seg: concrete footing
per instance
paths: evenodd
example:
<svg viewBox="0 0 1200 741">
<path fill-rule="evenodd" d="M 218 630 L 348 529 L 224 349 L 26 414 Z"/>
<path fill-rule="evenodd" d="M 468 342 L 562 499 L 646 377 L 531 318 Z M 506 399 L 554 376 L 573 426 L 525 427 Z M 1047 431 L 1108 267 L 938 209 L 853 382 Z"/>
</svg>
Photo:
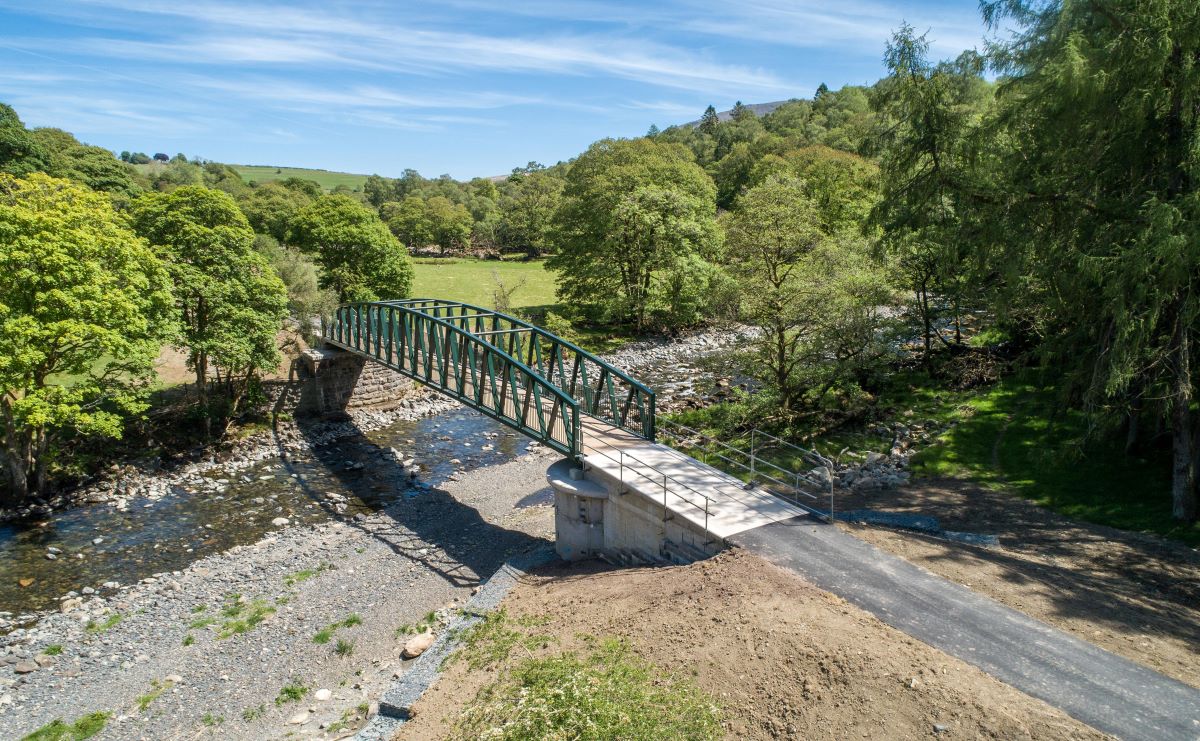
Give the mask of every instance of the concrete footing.
<svg viewBox="0 0 1200 741">
<path fill-rule="evenodd" d="M 724 543 L 684 518 L 677 517 L 662 505 L 595 468 L 585 471 L 573 461 L 565 459 L 552 464 L 547 471 L 547 481 L 555 492 L 556 551 L 564 561 L 598 557 L 620 563 L 638 564 L 661 563 L 689 563 L 712 556 L 724 548 Z"/>
</svg>

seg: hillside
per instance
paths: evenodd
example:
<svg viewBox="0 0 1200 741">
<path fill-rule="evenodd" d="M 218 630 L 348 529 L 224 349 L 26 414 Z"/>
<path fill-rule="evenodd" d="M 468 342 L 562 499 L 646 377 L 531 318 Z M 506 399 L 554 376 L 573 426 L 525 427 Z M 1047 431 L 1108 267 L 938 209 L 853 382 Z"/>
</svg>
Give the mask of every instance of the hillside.
<svg viewBox="0 0 1200 741">
<path fill-rule="evenodd" d="M 796 99 L 762 103 L 748 104 L 743 103 L 744 107 L 750 109 L 757 116 L 762 117 L 772 112 L 779 107 Z M 723 122 L 731 120 L 732 116 L 732 108 L 730 109 L 718 112 L 718 119 Z M 685 126 L 697 126 L 700 122 L 700 118 L 683 124 Z"/>
<path fill-rule="evenodd" d="M 356 191 L 361 190 L 368 176 L 363 174 L 346 173 L 319 169 L 283 167 L 260 165 L 229 165 L 247 182 L 263 183 L 295 177 L 315 181 L 326 191 L 331 191 L 340 185 L 344 185 Z M 166 167 L 166 163 L 153 162 L 148 164 L 133 165 L 134 168 L 146 175 L 153 175 Z"/>
</svg>

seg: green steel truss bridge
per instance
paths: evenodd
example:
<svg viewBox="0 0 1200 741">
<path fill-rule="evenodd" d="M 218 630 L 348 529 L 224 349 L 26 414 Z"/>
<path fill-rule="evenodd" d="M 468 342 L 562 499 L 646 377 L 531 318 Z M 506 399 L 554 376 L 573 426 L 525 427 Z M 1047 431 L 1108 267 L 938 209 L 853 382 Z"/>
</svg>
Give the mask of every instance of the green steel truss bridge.
<svg viewBox="0 0 1200 741">
<path fill-rule="evenodd" d="M 325 342 L 364 356 L 431 387 L 574 459 L 583 456 L 585 416 L 649 441 L 655 440 L 655 394 L 647 386 L 579 347 L 536 326 L 508 315 L 465 303 L 435 299 L 413 299 L 350 304 L 338 307 L 333 322 L 324 328 Z"/>
</svg>

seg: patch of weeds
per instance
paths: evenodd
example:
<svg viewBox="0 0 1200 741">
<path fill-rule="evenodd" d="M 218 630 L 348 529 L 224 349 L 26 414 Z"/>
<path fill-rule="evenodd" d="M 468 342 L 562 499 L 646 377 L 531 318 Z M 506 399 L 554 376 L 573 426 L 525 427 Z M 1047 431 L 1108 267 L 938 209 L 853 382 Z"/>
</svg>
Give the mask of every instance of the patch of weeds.
<svg viewBox="0 0 1200 741">
<path fill-rule="evenodd" d="M 197 630 L 202 629 L 218 621 L 217 618 L 210 616 L 206 616 L 194 620 L 189 623 L 188 628 Z"/>
<path fill-rule="evenodd" d="M 174 684 L 172 682 L 153 679 L 151 682 L 151 690 L 146 694 L 138 697 L 135 701 L 138 707 L 139 711 L 144 711 L 168 689 Z"/>
<path fill-rule="evenodd" d="M 276 609 L 263 600 L 259 599 L 248 603 L 234 602 L 227 604 L 223 611 L 223 615 L 229 619 L 222 623 L 217 638 L 222 639 L 235 635 L 248 632 L 263 622 L 271 615 L 275 613 Z"/>
<path fill-rule="evenodd" d="M 334 652 L 339 656 L 346 657 L 353 654 L 355 647 L 355 642 L 343 639 L 339 639 L 335 647 Z"/>
<path fill-rule="evenodd" d="M 207 605 L 203 604 L 194 605 L 191 611 L 193 614 L 204 613 L 207 609 Z"/>
<path fill-rule="evenodd" d="M 341 628 L 348 628 L 363 624 L 363 619 L 356 613 L 352 613 L 344 619 L 330 624 L 322 628 L 314 635 L 313 640 L 314 643 L 323 645 L 328 643 L 333 637 L 336 631 Z"/>
<path fill-rule="evenodd" d="M 61 655 L 64 649 L 64 647 L 60 644 L 52 644 L 45 647 L 42 651 L 42 653 L 48 656 L 54 656 Z"/>
<path fill-rule="evenodd" d="M 460 638 L 461 648 L 446 658 L 442 666 L 448 666 L 460 658 L 464 658 L 472 671 L 497 664 L 507 658 L 512 649 L 519 645 L 528 650 L 546 645 L 555 639 L 550 635 L 529 633 L 527 629 L 546 624 L 549 618 L 528 616 L 511 620 L 505 609 L 501 608 L 485 614 L 481 621 L 464 631 Z"/>
<path fill-rule="evenodd" d="M 309 692 L 309 688 L 298 678 L 293 678 L 289 683 L 282 688 L 279 694 L 275 699 L 276 706 L 281 706 L 288 703 L 301 701 Z"/>
<path fill-rule="evenodd" d="M 356 553 L 361 554 L 366 552 L 366 548 L 364 547 L 359 547 L 357 548 L 356 549 Z"/>
<path fill-rule="evenodd" d="M 401 625 L 394 631 L 397 638 L 407 635 L 413 635 L 421 633 L 430 628 L 437 622 L 437 617 L 435 612 L 428 612 L 421 620 L 414 624 L 410 625 Z"/>
<path fill-rule="evenodd" d="M 86 625 L 86 630 L 90 633 L 96 634 L 104 632 L 110 629 L 122 621 L 123 617 L 120 613 L 113 613 L 99 623 L 94 620 L 90 620 Z"/>
<path fill-rule="evenodd" d="M 110 718 L 112 713 L 100 711 L 83 716 L 70 724 L 58 719 L 23 737 L 22 741 L 82 741 L 93 737 L 102 731 Z"/>
<path fill-rule="evenodd" d="M 325 627 L 320 630 L 314 635 L 313 640 L 314 643 L 322 645 L 327 644 L 332 639 L 335 628 L 329 627 Z"/>
<path fill-rule="evenodd" d="M 719 710 L 712 699 L 691 680 L 675 678 L 635 655 L 626 642 L 614 638 L 605 640 L 584 657 L 571 652 L 543 658 L 528 657 L 481 690 L 456 723 L 450 735 L 454 739 L 486 738 L 513 740 L 534 738 L 719 739 L 722 735 Z M 480 636 L 495 636 L 504 622 L 495 620 Z"/>
<path fill-rule="evenodd" d="M 280 595 L 275 598 L 275 604 L 279 606 L 286 605 L 291 601 L 291 597 L 287 595 Z"/>
<path fill-rule="evenodd" d="M 333 569 L 333 565 L 326 563 L 322 563 L 313 568 L 301 570 L 285 576 L 283 582 L 285 586 L 293 586 L 301 583 L 325 571 Z"/>
<path fill-rule="evenodd" d="M 265 715 L 266 711 L 266 706 L 261 704 L 256 707 L 247 707 L 242 712 L 242 719 L 247 722 L 253 721 Z"/>
<path fill-rule="evenodd" d="M 201 721 L 205 726 L 212 727 L 222 724 L 226 719 L 222 716 L 215 716 L 211 713 L 206 713 L 202 716 Z"/>
<path fill-rule="evenodd" d="M 192 646 L 195 642 L 195 638 L 193 634 L 189 633 L 185 635 L 182 641 L 182 646 Z"/>
</svg>

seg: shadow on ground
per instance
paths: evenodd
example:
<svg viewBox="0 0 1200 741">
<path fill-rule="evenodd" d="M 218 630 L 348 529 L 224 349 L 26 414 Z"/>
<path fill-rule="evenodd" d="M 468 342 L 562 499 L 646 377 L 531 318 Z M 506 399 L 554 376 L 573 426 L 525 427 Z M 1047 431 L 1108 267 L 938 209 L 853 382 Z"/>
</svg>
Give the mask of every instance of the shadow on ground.
<svg viewBox="0 0 1200 741">
<path fill-rule="evenodd" d="M 1043 620 L 1065 627 L 1106 648 L 1167 671 L 1173 663 L 1180 669 L 1168 673 L 1200 687 L 1200 589 L 1200 553 L 1183 544 L 1153 536 L 1072 520 L 1016 496 L 955 479 L 919 480 L 901 490 L 847 493 L 839 497 L 839 508 L 862 508 L 935 516 L 946 530 L 997 535 L 1000 548 L 978 547 L 914 533 L 854 526 L 855 534 L 954 581 L 962 583 Z"/>
<path fill-rule="evenodd" d="M 356 528 L 389 547 L 396 554 L 435 572 L 455 586 L 473 586 L 489 578 L 510 556 L 548 545 L 546 540 L 489 522 L 477 508 L 454 497 L 446 489 L 415 479 L 387 447 L 372 442 L 362 430 L 327 444 L 319 444 L 319 423 L 306 421 L 296 426 L 311 445 L 312 459 L 307 465 L 320 464 L 337 480 L 350 500 L 343 502 L 329 498 L 325 491 L 301 479 L 301 490 L 334 520 Z M 282 440 L 276 437 L 280 458 L 289 474 L 298 471 Z M 354 424 L 349 415 L 341 415 L 336 421 Z M 506 511 L 517 502 L 499 506 L 497 511 Z"/>
</svg>

